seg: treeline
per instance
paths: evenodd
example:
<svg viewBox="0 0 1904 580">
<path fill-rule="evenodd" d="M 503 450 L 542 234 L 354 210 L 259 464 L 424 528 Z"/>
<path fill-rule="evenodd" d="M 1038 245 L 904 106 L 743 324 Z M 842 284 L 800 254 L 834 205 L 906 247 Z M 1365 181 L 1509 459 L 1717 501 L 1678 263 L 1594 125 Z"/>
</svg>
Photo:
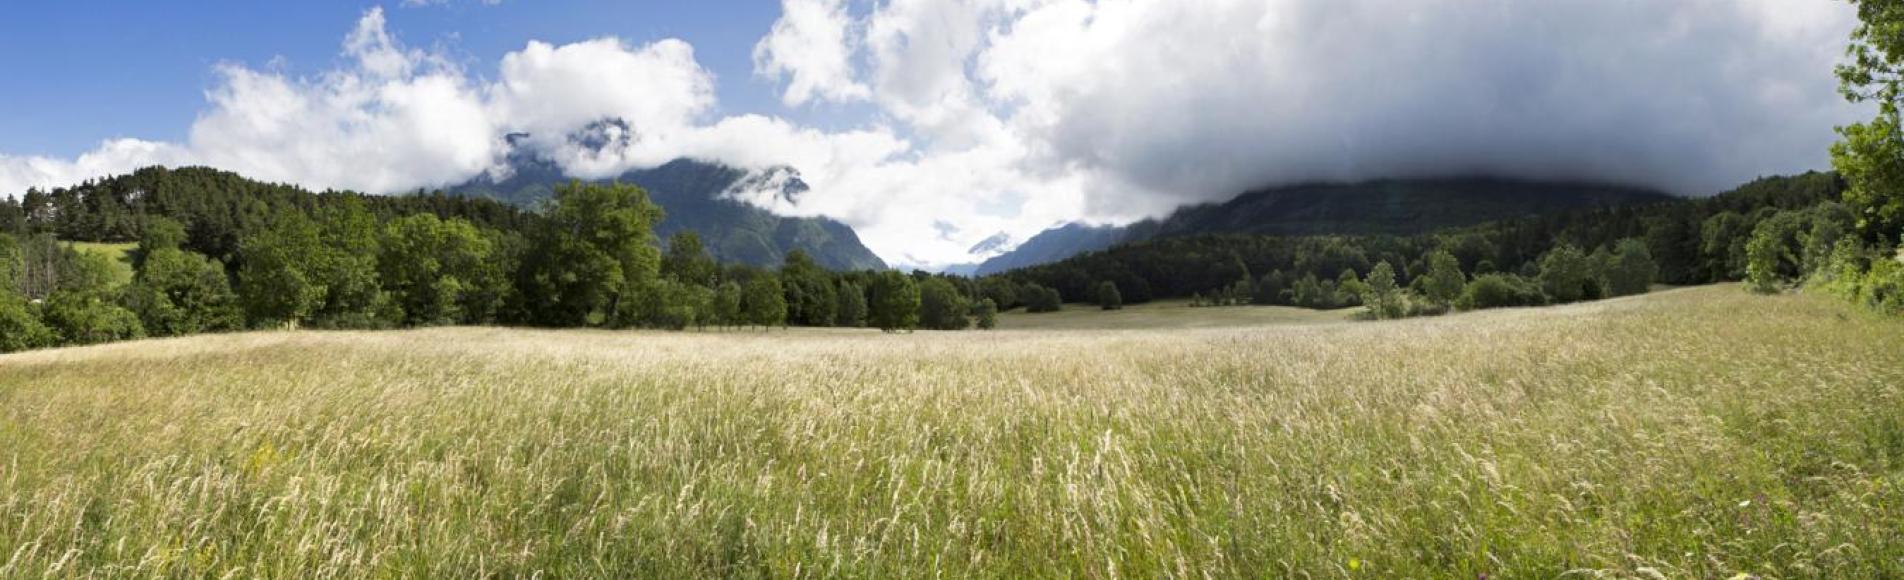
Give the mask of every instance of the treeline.
<svg viewBox="0 0 1904 580">
<path fill-rule="evenodd" d="M 716 263 L 693 232 L 676 233 L 663 248 L 652 232 L 665 215 L 640 188 L 627 185 L 564 184 L 542 212 L 524 212 L 492 202 L 431 195 L 382 197 L 343 192 L 310 193 L 291 186 L 260 184 L 223 172 L 205 169 L 155 170 L 0 202 L 0 351 L 253 328 L 299 327 L 367 329 L 454 324 L 683 329 L 692 327 L 869 326 L 886 330 L 992 328 L 998 308 L 982 299 L 975 281 L 920 273 L 828 271 L 796 251 L 777 270 Z M 128 257 L 135 275 L 129 284 L 114 284 L 111 259 L 72 248 L 71 241 L 136 242 Z"/>
<path fill-rule="evenodd" d="M 1879 248 L 1886 242 L 1856 236 L 1853 212 L 1840 202 L 1845 186 L 1834 174 L 1813 172 L 1797 176 L 1764 178 L 1714 197 L 1576 210 L 1413 236 L 1324 236 L 1290 237 L 1222 235 L 1154 239 L 1004 274 L 981 282 L 981 288 L 1024 286 L 1049 288 L 1066 297 L 1092 301 L 1114 287 L 1120 303 L 1139 303 L 1163 298 L 1190 299 L 1195 306 L 1262 304 L 1326 309 L 1366 306 L 1372 315 L 1384 317 L 1442 312 L 1451 309 L 1554 304 L 1644 292 L 1652 282 L 1684 285 L 1748 279 L 1754 259 L 1765 264 L 1763 277 L 1787 284 L 1818 267 L 1843 240 L 1846 247 Z M 1007 294 L 988 294 L 1006 309 L 1022 304 Z M 1756 238 L 1775 238 L 1756 253 L 1751 249 Z"/>
</svg>

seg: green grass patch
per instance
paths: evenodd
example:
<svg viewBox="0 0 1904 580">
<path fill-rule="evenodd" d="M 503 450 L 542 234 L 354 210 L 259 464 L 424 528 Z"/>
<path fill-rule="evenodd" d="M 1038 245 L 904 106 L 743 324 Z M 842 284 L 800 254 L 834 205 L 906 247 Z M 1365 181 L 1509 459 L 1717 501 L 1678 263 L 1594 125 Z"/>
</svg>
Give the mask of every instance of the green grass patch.
<svg viewBox="0 0 1904 580">
<path fill-rule="evenodd" d="M 111 260 L 113 267 L 113 287 L 121 287 L 131 283 L 135 274 L 127 252 L 137 247 L 137 243 L 65 242 L 71 247 L 79 251 L 104 256 Z"/>
</svg>

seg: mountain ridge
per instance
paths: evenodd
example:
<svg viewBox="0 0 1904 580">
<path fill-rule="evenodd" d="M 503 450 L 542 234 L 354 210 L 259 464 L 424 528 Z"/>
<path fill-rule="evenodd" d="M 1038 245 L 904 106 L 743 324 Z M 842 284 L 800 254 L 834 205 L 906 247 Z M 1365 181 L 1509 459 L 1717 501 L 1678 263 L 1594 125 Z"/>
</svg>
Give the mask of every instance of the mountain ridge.
<svg viewBox="0 0 1904 580">
<path fill-rule="evenodd" d="M 1143 220 L 1122 226 L 1092 226 L 1071 222 L 1040 232 L 1011 250 L 978 263 L 956 266 L 951 271 L 967 271 L 981 277 L 1048 263 L 1121 244 L 1160 238 L 1208 234 L 1300 235 L 1356 234 L 1361 235 L 1404 235 L 1585 207 L 1647 203 L 1674 199 L 1670 195 L 1644 188 L 1591 182 L 1527 180 L 1478 176 L 1428 179 L 1389 179 L 1350 183 L 1314 183 L 1253 189 L 1224 201 L 1182 206 L 1163 218 Z"/>
</svg>

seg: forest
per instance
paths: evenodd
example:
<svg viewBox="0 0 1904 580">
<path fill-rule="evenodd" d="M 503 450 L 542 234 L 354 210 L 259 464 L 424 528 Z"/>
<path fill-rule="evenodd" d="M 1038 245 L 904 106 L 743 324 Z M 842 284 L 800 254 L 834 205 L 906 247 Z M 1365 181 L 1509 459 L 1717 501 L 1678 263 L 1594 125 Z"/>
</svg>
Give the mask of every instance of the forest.
<svg viewBox="0 0 1904 580">
<path fill-rule="evenodd" d="M 389 197 L 330 191 L 316 193 L 205 168 L 154 169 L 0 201 L 0 347 L 8 351 L 139 338 L 263 328 L 371 329 L 445 325 L 683 329 L 689 328 L 872 327 L 888 331 L 993 329 L 998 311 L 1051 312 L 1070 301 L 1110 309 L 1162 299 L 1188 299 L 1193 307 L 1276 305 L 1321 309 L 1361 307 L 1366 318 L 1395 318 L 1488 308 L 1547 305 L 1643 293 L 1656 283 L 1687 285 L 1742 280 L 1767 293 L 1808 281 L 1882 310 L 1903 311 L 1894 261 L 1877 259 L 1892 241 L 1859 224 L 1843 179 L 1833 172 L 1765 178 L 1713 197 L 1587 208 L 1415 235 L 1315 236 L 1213 235 L 1157 238 L 984 278 L 873 270 L 834 272 L 795 250 L 776 268 L 716 262 L 694 231 L 679 231 L 663 243 L 653 234 L 666 215 L 638 186 L 570 182 L 538 211 L 440 193 Z M 134 273 L 129 284 L 113 284 L 109 257 L 74 249 L 73 241 L 137 243 L 126 255 Z"/>
</svg>

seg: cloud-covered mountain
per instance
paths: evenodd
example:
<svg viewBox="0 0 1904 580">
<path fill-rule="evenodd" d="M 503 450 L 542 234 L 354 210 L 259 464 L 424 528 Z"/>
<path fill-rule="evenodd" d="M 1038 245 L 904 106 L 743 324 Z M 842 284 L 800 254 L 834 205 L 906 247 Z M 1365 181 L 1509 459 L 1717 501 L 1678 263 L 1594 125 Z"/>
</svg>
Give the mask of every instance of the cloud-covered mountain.
<svg viewBox="0 0 1904 580">
<path fill-rule="evenodd" d="M 1416 234 L 1438 229 L 1556 212 L 1581 207 L 1639 204 L 1669 199 L 1665 194 L 1641 188 L 1599 184 L 1473 178 L 1429 180 L 1388 180 L 1354 184 L 1319 184 L 1261 189 L 1243 194 L 1225 202 L 1184 207 L 1163 219 L 1145 220 L 1123 227 L 1068 224 L 1042 232 L 1011 251 L 955 272 L 986 275 L 1052 262 L 1119 244 L 1161 237 L 1219 234 L 1300 235 Z"/>
<path fill-rule="evenodd" d="M 798 249 L 813 257 L 821 266 L 837 270 L 884 269 L 887 265 L 861 242 L 851 227 L 826 217 L 781 217 L 740 199 L 760 195 L 797 196 L 804 186 L 791 168 L 748 171 L 713 163 L 681 159 L 650 169 L 634 170 L 603 181 L 617 181 L 638 185 L 647 190 L 651 199 L 665 210 L 665 217 L 656 232 L 664 240 L 679 230 L 695 231 L 718 260 L 771 267 L 780 264 L 788 252 Z M 555 163 L 530 153 L 514 153 L 501 180 L 489 173 L 446 190 L 457 195 L 488 198 L 524 207 L 533 207 L 552 197 L 555 186 L 570 180 Z"/>
</svg>

